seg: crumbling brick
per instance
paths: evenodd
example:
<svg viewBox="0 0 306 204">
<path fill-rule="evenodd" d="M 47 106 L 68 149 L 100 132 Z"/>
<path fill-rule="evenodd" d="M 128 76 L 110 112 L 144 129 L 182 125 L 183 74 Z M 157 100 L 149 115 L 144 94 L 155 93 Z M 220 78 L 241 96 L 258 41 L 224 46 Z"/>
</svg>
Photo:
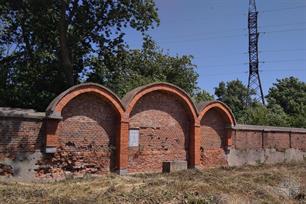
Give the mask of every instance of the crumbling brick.
<svg viewBox="0 0 306 204">
<path fill-rule="evenodd" d="M 9 165 L 0 163 L 0 176 L 12 176 L 14 175 L 13 171 L 13 167 Z"/>
<path fill-rule="evenodd" d="M 226 166 L 227 164 L 225 153 L 227 146 L 226 147 L 227 132 L 226 127 L 227 123 L 223 116 L 219 112 L 218 110 L 212 109 L 206 113 L 201 121 L 201 141 L 200 152 L 201 156 L 200 159 L 201 163 L 201 167 L 208 168 L 206 167 Z"/>
<path fill-rule="evenodd" d="M 130 128 L 139 128 L 140 134 L 139 147 L 133 147 L 129 148 L 129 172 L 133 172 L 162 171 L 162 165 L 163 161 L 180 160 L 188 161 L 189 140 L 192 122 L 192 119 L 186 108 L 178 98 L 170 94 L 157 92 L 153 92 L 144 96 L 138 101 L 131 114 L 130 119 Z"/>
</svg>

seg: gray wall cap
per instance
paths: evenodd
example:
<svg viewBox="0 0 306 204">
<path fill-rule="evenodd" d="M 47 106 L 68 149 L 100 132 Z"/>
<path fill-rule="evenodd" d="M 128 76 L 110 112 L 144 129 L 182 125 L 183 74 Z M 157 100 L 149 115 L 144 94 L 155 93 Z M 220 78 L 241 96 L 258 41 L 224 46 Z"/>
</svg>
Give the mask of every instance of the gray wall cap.
<svg viewBox="0 0 306 204">
<path fill-rule="evenodd" d="M 17 118 L 24 118 L 37 119 L 42 120 L 44 117 L 45 119 L 45 112 L 36 112 L 35 110 L 31 109 L 12 108 L 8 107 L 0 107 L 0 117 Z"/>
<path fill-rule="evenodd" d="M 284 127 L 268 126 L 264 126 L 250 125 L 237 124 L 236 126 L 232 126 L 232 129 L 237 130 L 250 130 L 261 131 L 274 132 L 272 131 L 279 132 L 287 132 L 302 133 L 306 133 L 306 129 L 302 128 L 298 128 Z"/>
<path fill-rule="evenodd" d="M 46 113 L 46 119 L 61 120 L 64 118 L 60 115 L 62 114 L 58 112 L 50 112 L 52 113 L 47 114 L 49 113 Z"/>
</svg>

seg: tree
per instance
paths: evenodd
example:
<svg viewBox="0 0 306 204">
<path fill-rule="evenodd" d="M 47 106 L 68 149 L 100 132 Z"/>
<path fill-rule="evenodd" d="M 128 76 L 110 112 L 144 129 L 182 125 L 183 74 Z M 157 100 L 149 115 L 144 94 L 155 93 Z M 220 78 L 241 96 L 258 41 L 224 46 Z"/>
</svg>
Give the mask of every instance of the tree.
<svg viewBox="0 0 306 204">
<path fill-rule="evenodd" d="M 102 58 L 100 57 L 93 58 L 90 64 L 89 69 L 93 71 L 88 73 L 86 77 L 88 81 L 93 81 L 101 84 L 109 88 L 122 97 L 127 92 L 139 86 L 154 82 L 167 82 L 172 83 L 184 89 L 189 95 L 194 96 L 197 89 L 197 83 L 198 75 L 195 70 L 195 65 L 192 64 L 192 57 L 184 55 L 182 56 L 174 56 L 174 57 L 164 53 L 149 36 L 145 36 L 142 49 L 127 50 L 123 46 L 121 51 L 114 54 L 110 53 Z"/>
<path fill-rule="evenodd" d="M 217 96 L 217 100 L 219 100 L 223 102 L 229 106 L 233 112 L 236 118 L 240 118 L 246 109 L 248 104 L 252 106 L 255 102 L 251 99 L 251 95 L 254 94 L 254 90 L 249 93 L 248 89 L 241 81 L 237 79 L 238 80 L 233 80 L 226 83 L 222 81 L 222 82 L 219 83 L 218 87 L 215 88 L 215 95 Z"/>
<path fill-rule="evenodd" d="M 203 101 L 209 101 L 214 100 L 214 96 L 209 93 L 205 90 L 199 90 L 195 93 L 194 100 L 197 103 L 199 103 Z"/>
<path fill-rule="evenodd" d="M 124 28 L 129 27 L 143 33 L 151 27 L 157 25 L 159 21 L 156 8 L 153 0 L 135 1 L 101 1 L 89 0 L 85 1 L 73 0 L 47 0 L 43 1 L 35 0 L 14 0 L 10 1 L 0 0 L 0 63 L 1 71 L 0 104 L 4 105 L 35 108 L 43 111 L 52 98 L 67 88 L 80 82 L 90 63 L 95 58 L 103 58 L 120 51 L 124 44 Z"/>
<path fill-rule="evenodd" d="M 240 123 L 254 125 L 259 125 L 280 126 L 290 126 L 290 123 L 289 118 L 287 115 L 279 105 L 275 105 L 271 106 L 268 108 L 260 104 L 256 104 L 251 107 L 248 107 L 238 119 L 239 124 Z"/>
<path fill-rule="evenodd" d="M 288 77 L 290 78 L 278 79 L 277 78 L 277 82 L 272 85 L 274 86 L 270 88 L 267 96 L 268 106 L 269 107 L 276 105 L 279 105 L 290 118 L 290 125 L 297 127 L 306 127 L 306 83 L 301 81 L 297 78 L 293 77 Z"/>
</svg>

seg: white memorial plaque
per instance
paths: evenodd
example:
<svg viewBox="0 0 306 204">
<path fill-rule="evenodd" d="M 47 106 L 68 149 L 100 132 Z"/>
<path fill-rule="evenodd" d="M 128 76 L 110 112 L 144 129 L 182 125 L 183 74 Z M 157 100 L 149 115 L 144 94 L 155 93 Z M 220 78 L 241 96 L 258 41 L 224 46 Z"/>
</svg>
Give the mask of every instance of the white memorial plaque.
<svg viewBox="0 0 306 204">
<path fill-rule="evenodd" d="M 139 129 L 130 129 L 129 132 L 129 147 L 135 147 L 139 146 Z"/>
</svg>

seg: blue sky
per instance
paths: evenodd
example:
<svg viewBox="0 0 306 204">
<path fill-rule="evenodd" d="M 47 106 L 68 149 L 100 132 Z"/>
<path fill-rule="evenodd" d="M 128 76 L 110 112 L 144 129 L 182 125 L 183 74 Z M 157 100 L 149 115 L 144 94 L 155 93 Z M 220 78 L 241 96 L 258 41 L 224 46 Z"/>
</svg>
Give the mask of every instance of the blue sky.
<svg viewBox="0 0 306 204">
<path fill-rule="evenodd" d="M 161 48 L 172 55 L 194 55 L 193 63 L 197 66 L 197 71 L 199 75 L 198 86 L 214 94 L 214 89 L 220 81 L 227 81 L 235 79 L 240 79 L 247 85 L 248 73 L 248 39 L 247 22 L 248 0 L 155 0 L 156 4 L 159 10 L 159 16 L 161 21 L 160 26 L 148 32 Z M 301 81 L 306 81 L 306 0 L 257 0 L 257 9 L 259 12 L 259 20 L 258 20 L 260 36 L 259 47 L 260 52 L 259 57 L 261 62 L 260 66 L 262 83 L 265 95 L 277 78 L 283 78 L 289 76 L 297 76 Z M 142 38 L 140 34 L 129 30 L 126 36 L 127 42 L 131 48 L 140 48 L 142 44 Z"/>
</svg>

